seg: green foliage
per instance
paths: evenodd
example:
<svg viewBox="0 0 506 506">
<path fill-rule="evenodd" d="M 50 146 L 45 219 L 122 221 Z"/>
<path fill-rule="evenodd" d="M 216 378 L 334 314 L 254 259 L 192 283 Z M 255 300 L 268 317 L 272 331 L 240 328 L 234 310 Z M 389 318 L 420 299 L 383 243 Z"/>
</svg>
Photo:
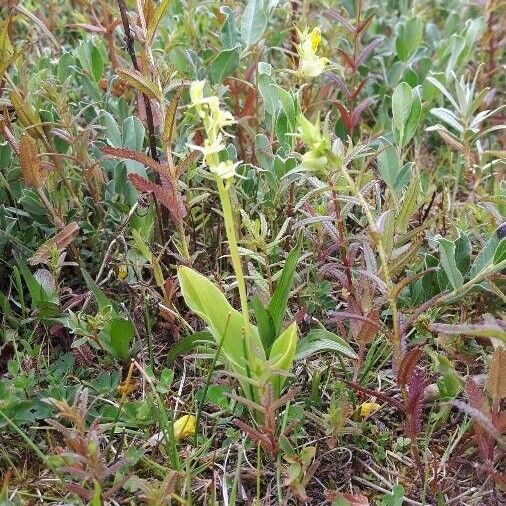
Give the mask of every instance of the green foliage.
<svg viewBox="0 0 506 506">
<path fill-rule="evenodd" d="M 482 503 L 496 497 L 504 478 L 502 429 L 505 324 L 506 216 L 504 93 L 501 3 L 357 1 L 325 2 L 143 0 L 27 2 L 0 6 L 0 429 L 2 433 L 0 500 L 21 504 L 33 499 L 58 504 L 146 503 L 232 504 L 246 499 L 258 504 L 318 503 L 324 498 L 333 504 Z"/>
</svg>

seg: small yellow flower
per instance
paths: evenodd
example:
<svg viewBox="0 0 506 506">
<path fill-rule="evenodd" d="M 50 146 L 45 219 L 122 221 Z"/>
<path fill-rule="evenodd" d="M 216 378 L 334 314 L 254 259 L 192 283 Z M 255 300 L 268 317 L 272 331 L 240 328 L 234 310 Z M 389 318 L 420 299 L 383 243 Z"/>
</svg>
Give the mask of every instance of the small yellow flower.
<svg viewBox="0 0 506 506">
<path fill-rule="evenodd" d="M 193 105 L 196 109 L 203 122 L 206 135 L 203 146 L 199 146 L 188 144 L 190 148 L 202 152 L 204 156 L 204 161 L 212 173 L 223 179 L 229 179 L 235 175 L 235 169 L 239 164 L 229 160 L 221 161 L 219 154 L 227 148 L 223 142 L 223 135 L 230 135 L 223 129 L 236 121 L 230 112 L 220 108 L 219 98 L 215 96 L 204 97 L 204 93 L 205 81 L 194 81 L 190 87 L 190 97 Z"/>
<path fill-rule="evenodd" d="M 228 179 L 234 177 L 236 174 L 236 169 L 240 164 L 240 162 L 233 163 L 231 160 L 227 160 L 221 162 L 216 165 L 209 165 L 210 171 L 222 179 Z"/>
<path fill-rule="evenodd" d="M 204 140 L 204 145 L 200 146 L 191 144 L 187 144 L 191 149 L 199 151 L 203 153 L 205 160 L 211 155 L 217 154 L 223 150 L 226 146 L 222 143 L 223 137 L 219 134 L 212 143 L 208 138 Z"/>
<path fill-rule="evenodd" d="M 174 434 L 175 439 L 178 441 L 194 435 L 196 430 L 196 420 L 195 416 L 191 415 L 184 415 L 174 422 L 173 426 Z"/>
<path fill-rule="evenodd" d="M 204 101 L 204 97 L 203 92 L 206 81 L 202 80 L 203 81 L 193 81 L 191 85 L 190 84 L 190 91 L 189 89 L 190 97 L 193 106 L 201 105 Z"/>
<path fill-rule="evenodd" d="M 214 107 L 210 105 L 211 114 L 210 117 L 210 121 L 211 127 L 215 129 L 215 131 L 220 130 L 227 126 L 234 124 L 235 120 L 232 114 L 228 111 L 222 109 L 218 107 Z"/>
<path fill-rule="evenodd" d="M 363 419 L 367 419 L 369 416 L 375 412 L 380 409 L 381 405 L 375 402 L 365 402 L 360 405 L 360 415 Z"/>
<path fill-rule="evenodd" d="M 299 66 L 297 73 L 304 78 L 311 78 L 319 76 L 325 69 L 330 61 L 325 57 L 318 57 L 316 53 L 321 42 L 321 31 L 319 27 L 314 28 L 310 33 L 307 27 L 303 31 L 297 30 L 299 42 L 297 46 L 297 50 L 299 57 Z"/>
<path fill-rule="evenodd" d="M 127 266 L 124 264 L 120 264 L 117 268 L 117 277 L 119 280 L 123 280 L 127 278 L 128 272 Z"/>
</svg>

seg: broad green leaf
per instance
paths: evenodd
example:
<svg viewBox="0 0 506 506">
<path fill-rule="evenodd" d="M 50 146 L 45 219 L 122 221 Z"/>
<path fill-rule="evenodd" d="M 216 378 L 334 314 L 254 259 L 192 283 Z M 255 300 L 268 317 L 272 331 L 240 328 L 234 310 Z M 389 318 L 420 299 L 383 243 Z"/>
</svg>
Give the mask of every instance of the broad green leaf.
<svg viewBox="0 0 506 506">
<path fill-rule="evenodd" d="M 102 77 L 104 69 L 104 63 L 102 55 L 99 49 L 93 44 L 90 51 L 91 69 L 90 69 L 93 77 L 96 82 L 100 81 Z"/>
<path fill-rule="evenodd" d="M 411 106 L 411 110 L 408 118 L 405 124 L 403 140 L 402 145 L 405 146 L 413 137 L 420 120 L 422 106 L 421 105 L 421 99 L 419 93 L 416 88 L 413 92 Z"/>
<path fill-rule="evenodd" d="M 255 312 L 256 320 L 261 341 L 268 357 L 269 351 L 275 339 L 276 335 L 272 319 L 270 314 L 259 299 L 256 297 L 252 300 L 251 304 Z"/>
<path fill-rule="evenodd" d="M 222 50 L 213 60 L 210 65 L 209 76 L 212 83 L 216 84 L 221 83 L 224 79 L 235 71 L 239 63 L 239 51 L 237 47 L 234 48 Z"/>
<path fill-rule="evenodd" d="M 405 126 L 409 117 L 412 106 L 413 93 L 411 87 L 406 82 L 401 82 L 394 90 L 392 97 L 392 109 L 393 121 L 395 128 L 399 133 L 398 144 L 402 146 L 404 137 Z"/>
<path fill-rule="evenodd" d="M 115 354 L 120 360 L 125 361 L 129 358 L 130 344 L 134 335 L 134 327 L 131 321 L 127 319 L 119 317 L 116 317 L 111 320 L 108 325 L 108 331 L 111 347 Z"/>
<path fill-rule="evenodd" d="M 265 1 L 263 0 L 249 0 L 244 11 L 241 22 L 241 38 L 245 45 L 248 46 L 255 44 L 262 37 L 267 25 L 267 16 L 264 5 Z"/>
<path fill-rule="evenodd" d="M 469 239 L 466 233 L 460 230 L 459 231 L 459 235 L 455 242 L 455 259 L 457 267 L 464 277 L 468 273 L 471 259 L 471 244 Z"/>
<path fill-rule="evenodd" d="M 496 265 L 506 260 L 506 237 L 502 239 L 501 240 L 496 249 L 493 260 L 493 264 Z"/>
<path fill-rule="evenodd" d="M 224 5 L 220 8 L 220 12 L 225 16 L 225 20 L 222 26 L 221 31 L 221 40 L 222 44 L 225 49 L 230 49 L 236 47 L 240 40 L 240 35 L 235 23 L 235 18 L 234 13 L 230 7 L 226 5 Z"/>
<path fill-rule="evenodd" d="M 128 116 L 124 121 L 122 125 L 122 141 L 123 147 L 131 150 L 138 151 L 142 151 L 143 146 L 145 137 L 145 129 L 143 124 L 140 119 L 134 116 Z"/>
<path fill-rule="evenodd" d="M 277 92 L 280 105 L 284 112 L 288 121 L 291 132 L 295 131 L 296 123 L 296 110 L 293 98 L 292 97 L 289 92 L 278 86 L 275 87 Z"/>
<path fill-rule="evenodd" d="M 284 330 L 282 334 L 278 337 L 272 346 L 270 356 L 269 362 L 274 372 L 279 369 L 287 374 L 290 370 L 294 360 L 297 344 L 297 324 L 294 322 Z M 276 395 L 280 394 L 283 385 L 285 381 L 285 375 L 275 375 L 274 373 L 272 381 Z"/>
<path fill-rule="evenodd" d="M 472 265 L 470 270 L 469 275 L 471 279 L 475 277 L 490 265 L 492 264 L 496 250 L 498 246 L 499 242 L 496 231 L 494 231 L 485 245 L 479 253 L 475 259 Z"/>
<path fill-rule="evenodd" d="M 265 73 L 259 73 L 258 78 L 258 85 L 260 94 L 262 98 L 265 110 L 274 117 L 280 106 L 279 101 L 279 95 L 277 91 L 278 87 L 273 79 L 269 74 Z"/>
<path fill-rule="evenodd" d="M 461 287 L 464 283 L 464 279 L 456 264 L 455 253 L 455 244 L 454 242 L 444 238 L 440 238 L 439 241 L 440 262 L 449 281 L 454 290 Z"/>
<path fill-rule="evenodd" d="M 263 348 L 256 327 L 251 326 L 251 336 L 244 336 L 244 322 L 242 314 L 233 308 L 219 289 L 209 280 L 191 268 L 185 267 L 178 267 L 178 278 L 185 301 L 189 308 L 203 319 L 209 327 L 218 346 L 221 346 L 221 352 L 234 371 L 242 376 L 247 376 L 244 340 L 250 340 L 250 349 L 260 353 Z M 265 362 L 265 355 L 257 358 Z"/>
<path fill-rule="evenodd" d="M 112 147 L 119 148 L 123 147 L 121 133 L 118 125 L 115 119 L 110 113 L 106 111 L 102 111 L 103 125 L 105 128 L 105 135 L 107 140 Z"/>
<path fill-rule="evenodd" d="M 397 35 L 395 41 L 396 52 L 398 57 L 401 61 L 407 61 L 420 45 L 422 40 L 424 23 L 420 17 L 413 17 L 406 22 L 400 23 L 397 27 Z"/>
<path fill-rule="evenodd" d="M 443 376 L 436 382 L 442 399 L 449 400 L 454 399 L 462 389 L 463 383 L 460 377 L 456 371 L 451 361 L 445 356 L 434 351 L 428 348 L 426 350 L 433 360 L 436 371 Z"/>
<path fill-rule="evenodd" d="M 318 328 L 310 331 L 307 336 L 301 339 L 298 344 L 295 359 L 298 360 L 302 360 L 314 354 L 327 351 L 332 351 L 352 359 L 356 359 L 357 356 L 353 349 L 345 340 L 333 333 L 323 329 Z"/>
<path fill-rule="evenodd" d="M 276 286 L 276 288 L 267 309 L 272 319 L 272 320 L 276 337 L 280 333 L 281 327 L 286 311 L 287 303 L 293 278 L 300 254 L 302 245 L 302 238 L 301 235 L 298 239 L 297 244 L 288 255 L 280 278 Z"/>
<path fill-rule="evenodd" d="M 87 286 L 93 295 L 97 304 L 99 311 L 100 311 L 108 307 L 114 308 L 114 304 L 103 292 L 100 288 L 86 271 L 83 268 L 81 271 Z M 113 314 L 116 314 L 115 310 Z"/>
<path fill-rule="evenodd" d="M 395 189 L 398 176 L 401 169 L 399 156 L 396 148 L 384 138 L 382 149 L 378 157 L 378 166 L 381 177 L 391 189 Z"/>
<path fill-rule="evenodd" d="M 43 283 L 42 279 L 37 279 L 28 267 L 25 261 L 16 254 L 14 254 L 15 259 L 21 273 L 32 298 L 32 306 L 35 308 L 39 308 L 42 306 L 48 310 L 52 306 L 57 305 L 59 301 L 57 294 L 52 290 L 48 289 L 48 286 Z"/>
</svg>

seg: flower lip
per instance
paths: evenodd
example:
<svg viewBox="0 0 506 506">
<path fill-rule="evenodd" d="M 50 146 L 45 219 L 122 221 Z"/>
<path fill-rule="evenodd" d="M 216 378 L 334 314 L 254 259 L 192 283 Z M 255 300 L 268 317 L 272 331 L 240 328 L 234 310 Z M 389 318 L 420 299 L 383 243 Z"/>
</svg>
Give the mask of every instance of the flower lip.
<svg viewBox="0 0 506 506">
<path fill-rule="evenodd" d="M 316 53 L 321 42 L 321 31 L 319 27 L 315 27 L 310 33 L 308 26 L 302 31 L 296 28 L 299 40 L 299 44 L 296 46 L 299 57 L 299 67 L 297 72 L 301 77 L 310 78 L 319 76 L 325 69 L 329 62 L 329 59 L 325 57 L 318 57 Z"/>
</svg>

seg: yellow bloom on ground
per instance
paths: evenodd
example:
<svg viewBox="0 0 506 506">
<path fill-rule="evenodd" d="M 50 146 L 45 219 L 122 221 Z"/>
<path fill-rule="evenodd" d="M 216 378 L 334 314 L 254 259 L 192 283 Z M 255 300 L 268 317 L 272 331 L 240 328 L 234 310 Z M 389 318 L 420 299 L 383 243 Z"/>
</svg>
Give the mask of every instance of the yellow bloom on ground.
<svg viewBox="0 0 506 506">
<path fill-rule="evenodd" d="M 174 434 L 175 439 L 178 441 L 194 435 L 196 430 L 196 420 L 195 416 L 191 415 L 184 415 L 174 422 L 173 426 Z"/>
<path fill-rule="evenodd" d="M 122 263 L 122 264 L 119 265 L 117 269 L 117 278 L 120 280 L 125 280 L 128 274 L 128 269 L 126 265 Z"/>
<path fill-rule="evenodd" d="M 310 33 L 307 27 L 303 31 L 297 30 L 299 40 L 299 44 L 297 46 L 297 50 L 299 57 L 299 66 L 297 73 L 304 78 L 311 78 L 319 76 L 325 69 L 329 63 L 329 59 L 325 57 L 318 57 L 316 54 L 321 41 L 321 31 L 319 27 L 314 28 Z"/>
<path fill-rule="evenodd" d="M 381 405 L 375 402 L 365 402 L 360 405 L 360 415 L 363 419 L 367 419 L 369 416 L 375 412 L 380 409 Z"/>
</svg>

